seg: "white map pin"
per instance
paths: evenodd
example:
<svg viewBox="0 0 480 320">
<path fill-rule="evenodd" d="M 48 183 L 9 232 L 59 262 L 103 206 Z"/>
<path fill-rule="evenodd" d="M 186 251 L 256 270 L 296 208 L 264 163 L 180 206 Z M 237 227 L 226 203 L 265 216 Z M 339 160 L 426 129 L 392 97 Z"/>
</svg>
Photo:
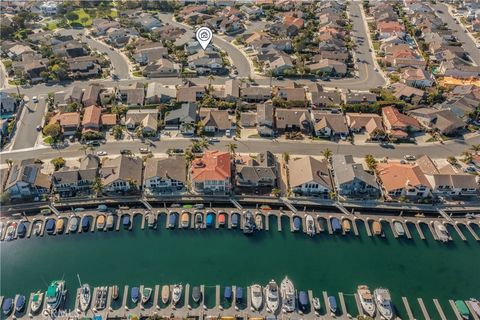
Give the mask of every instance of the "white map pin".
<svg viewBox="0 0 480 320">
<path fill-rule="evenodd" d="M 204 50 L 205 50 L 211 41 L 213 36 L 213 34 L 210 28 L 206 27 L 200 27 L 196 32 L 196 38 Z"/>
</svg>

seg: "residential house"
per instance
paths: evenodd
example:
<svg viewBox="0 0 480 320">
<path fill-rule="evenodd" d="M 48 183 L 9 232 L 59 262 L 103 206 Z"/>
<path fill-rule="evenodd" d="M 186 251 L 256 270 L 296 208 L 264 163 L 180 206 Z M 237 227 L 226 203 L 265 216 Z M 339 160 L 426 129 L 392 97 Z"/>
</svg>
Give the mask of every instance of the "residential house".
<svg viewBox="0 0 480 320">
<path fill-rule="evenodd" d="M 274 88 L 275 96 L 287 102 L 288 106 L 305 107 L 306 105 L 306 101 L 305 88 L 298 86 L 294 83 L 287 86 L 279 87 Z"/>
<path fill-rule="evenodd" d="M 369 104 L 374 103 L 377 101 L 377 97 L 375 94 L 368 92 L 350 92 L 346 94 L 345 99 L 345 103 L 348 104 L 365 104 L 363 103 Z"/>
<path fill-rule="evenodd" d="M 204 97 L 206 93 L 206 89 L 205 86 L 197 85 L 193 83 L 189 80 L 184 86 L 178 87 L 176 97 L 177 102 L 196 102 L 200 100 Z"/>
<path fill-rule="evenodd" d="M 71 136 L 76 134 L 79 129 L 80 125 L 80 114 L 77 112 L 69 112 L 67 113 L 58 113 L 53 116 L 52 117 L 49 122 L 49 124 L 58 123 L 60 126 L 62 130 L 63 135 L 66 136 Z"/>
<path fill-rule="evenodd" d="M 139 17 L 135 19 L 135 22 L 148 32 L 149 32 L 157 28 L 161 27 L 161 23 L 157 18 L 153 17 L 150 13 L 144 12 L 139 15 Z"/>
<path fill-rule="evenodd" d="M 48 16 L 55 15 L 58 13 L 58 3 L 54 1 L 48 1 L 39 6 L 40 7 L 41 11 L 44 16 Z"/>
<path fill-rule="evenodd" d="M 86 107 L 86 106 L 97 105 L 99 101 L 99 97 L 100 93 L 103 88 L 103 86 L 98 84 L 90 84 L 85 90 L 81 99 L 83 105 Z"/>
<path fill-rule="evenodd" d="M 92 20 L 92 33 L 98 36 L 102 36 L 105 35 L 107 31 L 111 28 L 114 28 L 119 29 L 121 24 L 117 21 L 111 21 L 107 19 L 101 19 L 97 18 Z"/>
<path fill-rule="evenodd" d="M 145 95 L 145 91 L 144 87 L 142 83 L 135 83 L 135 84 L 124 86 L 119 86 L 116 94 L 119 101 L 126 105 L 131 106 L 143 106 L 144 102 Z"/>
<path fill-rule="evenodd" d="M 141 126 L 144 135 L 153 136 L 151 135 L 156 135 L 158 127 L 158 118 L 159 112 L 155 109 L 131 109 L 127 111 L 125 120 L 125 124 L 128 130 L 135 130 L 137 126 Z"/>
<path fill-rule="evenodd" d="M 185 135 L 193 135 L 195 131 L 195 127 L 197 118 L 197 107 L 196 103 L 188 102 L 190 103 L 183 103 L 179 109 L 169 111 L 165 114 L 164 121 L 165 129 L 170 130 L 180 130 L 181 133 Z"/>
<path fill-rule="evenodd" d="M 250 112 L 246 111 L 248 112 L 241 112 L 240 115 L 240 124 L 242 128 L 253 128 L 257 126 L 257 114 L 254 112 Z"/>
<path fill-rule="evenodd" d="M 202 75 L 215 74 L 215 75 L 222 74 L 226 72 L 226 70 L 223 65 L 223 60 L 218 52 L 207 52 L 203 50 L 188 57 L 188 64 L 189 68 L 196 71 L 198 75 Z"/>
<path fill-rule="evenodd" d="M 253 102 L 263 102 L 271 99 L 271 92 L 270 88 L 266 87 L 254 86 L 249 86 L 251 87 L 242 88 L 240 91 L 241 97 L 243 101 L 252 103 Z"/>
<path fill-rule="evenodd" d="M 426 71 L 422 69 L 418 68 L 409 67 L 404 69 L 401 75 L 402 82 L 410 86 L 415 87 L 421 88 L 430 87 L 433 85 L 433 80 L 430 74 Z"/>
<path fill-rule="evenodd" d="M 83 117 L 82 121 L 83 133 L 91 131 L 97 132 L 100 130 L 101 118 L 101 108 L 97 106 L 93 105 L 86 108 L 85 108 Z"/>
<path fill-rule="evenodd" d="M 216 150 L 214 151 L 207 151 L 199 158 L 193 160 L 190 167 L 189 174 L 190 180 L 192 184 L 192 191 L 197 193 L 210 194 L 215 193 L 228 194 L 231 189 L 231 171 L 232 173 L 230 154 L 227 152 L 221 152 Z"/>
<path fill-rule="evenodd" d="M 396 98 L 415 105 L 420 103 L 426 96 L 426 92 L 420 89 L 409 86 L 403 83 L 395 83 L 391 85 L 392 89 L 392 93 Z"/>
<path fill-rule="evenodd" d="M 145 104 L 152 104 L 167 103 L 173 99 L 176 95 L 176 89 L 167 87 L 160 83 L 156 82 L 150 82 L 147 87 L 145 99 Z"/>
<path fill-rule="evenodd" d="M 476 180 L 474 175 L 466 174 L 447 174 L 437 173 L 439 174 L 425 175 L 430 184 L 432 189 L 431 191 L 434 196 L 450 197 L 459 196 L 474 196 L 478 197 L 479 186 Z"/>
<path fill-rule="evenodd" d="M 349 135 L 349 131 L 346 120 L 343 114 L 329 113 L 317 111 L 312 111 L 313 125 L 314 131 L 316 136 L 321 137 L 333 137 L 337 136 L 346 137 Z"/>
<path fill-rule="evenodd" d="M 174 77 L 178 76 L 180 70 L 180 66 L 176 63 L 174 63 L 168 59 L 162 58 L 148 64 L 143 71 L 143 76 L 151 78 L 170 77 Z"/>
<path fill-rule="evenodd" d="M 101 117 L 101 125 L 104 129 L 108 129 L 111 128 L 117 124 L 117 115 L 115 114 L 102 114 Z"/>
<path fill-rule="evenodd" d="M 184 192 L 186 188 L 185 185 L 186 184 L 187 172 L 184 157 L 176 156 L 175 157 L 163 158 L 148 158 L 145 164 L 145 167 L 143 181 L 143 187 L 145 192 L 152 194 L 160 194 Z"/>
<path fill-rule="evenodd" d="M 76 79 L 88 78 L 92 77 L 96 77 L 100 76 L 102 69 L 98 62 L 97 58 L 88 56 L 72 58 L 66 60 L 68 72 L 69 76 Z"/>
<path fill-rule="evenodd" d="M 336 191 L 338 195 L 343 196 L 361 198 L 369 197 L 376 198 L 381 195 L 381 191 L 374 174 L 367 172 L 364 168 L 362 164 L 355 163 L 352 155 L 334 155 L 332 161 L 332 165 L 334 173 L 334 179 Z"/>
<path fill-rule="evenodd" d="M 152 63 L 160 59 L 168 57 L 168 50 L 164 47 L 162 43 L 153 42 L 151 43 L 147 43 L 136 47 L 134 52 L 133 57 L 136 62 L 141 65 L 147 65 L 148 63 Z"/>
<path fill-rule="evenodd" d="M 311 119 L 310 115 L 308 111 L 304 109 L 283 109 L 277 108 L 275 114 L 275 122 L 277 131 L 282 133 L 288 131 L 300 131 L 306 134 L 310 133 L 312 129 Z"/>
<path fill-rule="evenodd" d="M 379 39 L 383 39 L 388 38 L 395 34 L 401 37 L 405 37 L 405 28 L 402 23 L 401 23 L 397 21 L 381 21 L 376 24 Z"/>
<path fill-rule="evenodd" d="M 414 118 L 404 114 L 400 113 L 396 107 L 392 106 L 389 106 L 382 108 L 382 116 L 386 131 L 391 137 L 398 139 L 403 139 L 408 137 L 409 133 L 416 131 L 420 131 L 421 127 L 420 123 Z"/>
<path fill-rule="evenodd" d="M 18 199 L 25 198 L 29 199 L 38 197 L 49 193 L 51 185 L 50 179 L 48 175 L 41 172 L 41 165 L 34 162 L 33 158 L 13 164 L 6 182 L 4 191 L 8 193 L 11 199 Z"/>
<path fill-rule="evenodd" d="M 242 191 L 249 188 L 268 187 L 272 188 L 277 186 L 277 180 L 276 159 L 274 154 L 269 151 L 262 152 L 255 158 L 249 158 L 248 161 L 236 164 L 236 175 L 235 182 L 237 187 L 241 187 Z"/>
<path fill-rule="evenodd" d="M 80 160 L 80 164 L 79 168 L 63 168 L 57 171 L 52 174 L 52 187 L 54 192 L 62 197 L 72 197 L 92 194 L 92 187 L 96 178 L 98 176 L 100 164 L 100 160 L 96 155 L 89 154 Z"/>
<path fill-rule="evenodd" d="M 378 177 L 381 183 L 384 195 L 387 199 L 393 199 L 401 197 L 415 197 L 424 198 L 430 195 L 431 185 L 418 165 L 394 163 L 380 163 L 377 165 Z"/>
<path fill-rule="evenodd" d="M 442 134 L 451 136 L 456 134 L 465 129 L 466 123 L 456 116 L 456 114 L 450 110 L 446 109 L 426 108 L 418 108 L 420 109 L 415 109 L 409 112 L 409 115 L 413 117 L 419 121 L 423 125 L 427 128 L 440 132 Z"/>
<path fill-rule="evenodd" d="M 117 28 L 111 27 L 113 28 L 109 28 L 106 32 L 107 42 L 113 46 L 118 48 L 122 47 L 127 44 L 130 40 L 130 39 L 135 38 L 139 36 L 138 32 L 135 29 L 131 28 Z"/>
<path fill-rule="evenodd" d="M 230 118 L 229 113 L 225 110 L 220 110 L 209 108 L 201 108 L 199 115 L 200 119 L 204 127 L 204 132 L 215 133 L 223 133 L 227 130 L 230 130 L 234 128 L 235 124 Z"/>
<path fill-rule="evenodd" d="M 273 130 L 274 126 L 274 109 L 273 105 L 271 101 L 267 101 L 267 102 L 257 105 L 257 117 L 256 121 L 257 125 L 257 131 L 260 136 L 268 137 L 273 136 L 274 132 Z"/>
<path fill-rule="evenodd" d="M 80 105 L 82 104 L 83 90 L 81 87 L 73 85 L 67 91 L 63 97 L 63 101 L 60 101 L 61 104 L 65 104 L 66 105 L 72 103 L 76 103 Z M 90 102 L 88 98 L 86 103 Z"/>
<path fill-rule="evenodd" d="M 375 140 L 385 137 L 385 130 L 383 126 L 382 119 L 379 115 L 372 113 L 346 113 L 346 117 L 348 126 L 351 132 L 358 133 L 367 133 L 371 139 Z"/>
<path fill-rule="evenodd" d="M 17 106 L 17 100 L 6 92 L 0 92 L 0 113 L 4 115 L 7 114 L 12 114 L 16 112 Z"/>
<path fill-rule="evenodd" d="M 320 59 L 315 63 L 306 65 L 311 71 L 317 73 L 328 74 L 332 76 L 342 76 L 346 75 L 347 71 L 347 65 L 343 62 L 330 59 Z"/>
<path fill-rule="evenodd" d="M 323 161 L 318 160 L 310 156 L 309 156 L 298 159 L 289 160 L 289 182 L 291 190 L 296 194 L 307 196 L 324 194 L 325 195 L 333 190 L 333 185 L 331 179 L 327 161 L 323 160 Z"/>
<path fill-rule="evenodd" d="M 143 162 L 141 158 L 121 155 L 121 156 L 114 158 L 107 158 L 103 161 L 100 175 L 104 191 L 108 193 L 136 191 L 142 188 L 142 178 Z"/>
</svg>

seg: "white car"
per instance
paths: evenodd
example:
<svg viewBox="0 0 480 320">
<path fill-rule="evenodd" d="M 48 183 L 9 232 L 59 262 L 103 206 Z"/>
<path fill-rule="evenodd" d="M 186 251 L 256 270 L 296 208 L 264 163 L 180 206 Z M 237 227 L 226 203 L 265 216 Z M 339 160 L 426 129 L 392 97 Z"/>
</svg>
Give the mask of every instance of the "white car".
<svg viewBox="0 0 480 320">
<path fill-rule="evenodd" d="M 145 153 L 149 153 L 149 149 L 147 148 L 139 148 L 140 153 L 145 154 Z"/>
<path fill-rule="evenodd" d="M 405 160 L 410 161 L 415 161 L 416 159 L 416 157 L 412 155 L 405 155 L 404 158 Z"/>
<path fill-rule="evenodd" d="M 97 156 L 106 156 L 108 153 L 105 151 L 98 151 L 97 154 Z"/>
<path fill-rule="evenodd" d="M 34 103 L 38 103 L 39 101 L 37 96 L 33 96 L 32 98 L 32 102 Z"/>
</svg>

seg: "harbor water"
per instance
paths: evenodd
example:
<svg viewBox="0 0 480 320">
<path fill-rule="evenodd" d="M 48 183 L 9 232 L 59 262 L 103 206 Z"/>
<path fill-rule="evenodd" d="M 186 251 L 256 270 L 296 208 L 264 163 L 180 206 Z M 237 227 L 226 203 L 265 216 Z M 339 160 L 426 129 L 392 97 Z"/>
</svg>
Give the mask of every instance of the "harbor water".
<svg viewBox="0 0 480 320">
<path fill-rule="evenodd" d="M 470 234 L 466 233 L 467 241 L 462 241 L 454 229 L 450 230 L 453 240 L 446 244 L 435 241 L 428 229 L 424 229 L 426 240 L 421 240 L 415 228 L 410 229 L 413 239 L 394 238 L 391 230 L 387 229 L 385 238 L 368 237 L 362 222 L 358 224 L 360 235 L 330 235 L 323 233 L 311 238 L 302 233 L 291 233 L 288 218 L 282 218 L 282 233 L 276 230 L 276 217 L 270 217 L 270 231 L 260 231 L 251 236 L 244 236 L 240 230 L 219 229 L 199 230 L 165 230 L 165 216 L 160 219 L 158 229 L 141 229 L 141 217 L 135 217 L 132 231 L 126 230 L 37 237 L 1 243 L 1 280 L 0 295 L 12 297 L 18 292 L 28 296 L 31 291 L 46 290 L 49 281 L 65 278 L 68 291 L 67 308 L 74 309 L 74 293 L 79 286 L 76 274 L 80 275 L 82 281 L 94 286 L 106 285 L 131 286 L 182 283 L 207 286 L 224 285 L 248 286 L 254 283 L 265 285 L 272 278 L 279 283 L 287 274 L 293 281 L 298 290 L 312 289 L 315 296 L 321 296 L 324 290 L 331 296 L 343 291 L 349 313 L 356 315 L 357 311 L 353 295 L 358 284 L 368 284 L 371 290 L 379 286 L 389 288 L 398 312 L 405 319 L 406 313 L 401 297 L 407 297 L 416 319 L 423 319 L 416 297 L 423 299 L 432 318 L 438 318 L 432 299 L 438 298 L 449 320 L 454 317 L 447 299 L 465 299 L 480 295 L 480 278 L 477 273 L 480 262 L 480 243 L 475 241 Z M 215 291 L 208 289 L 206 295 Z"/>
</svg>

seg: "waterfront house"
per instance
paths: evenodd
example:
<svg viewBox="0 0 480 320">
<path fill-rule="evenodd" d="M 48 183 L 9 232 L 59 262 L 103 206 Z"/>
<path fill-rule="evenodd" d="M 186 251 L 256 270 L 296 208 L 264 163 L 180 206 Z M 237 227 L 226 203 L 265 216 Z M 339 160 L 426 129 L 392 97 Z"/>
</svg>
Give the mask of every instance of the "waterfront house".
<svg viewBox="0 0 480 320">
<path fill-rule="evenodd" d="M 192 135 L 195 130 L 195 126 L 197 118 L 197 107 L 196 103 L 190 103 L 183 103 L 179 109 L 176 109 L 166 112 L 164 119 L 164 123 L 165 129 L 170 130 L 180 130 L 181 133 L 187 135 Z"/>
<path fill-rule="evenodd" d="M 289 184 L 292 191 L 296 194 L 307 196 L 314 195 L 319 195 L 323 194 L 325 196 L 334 189 L 331 179 L 327 161 L 321 161 L 309 156 L 298 159 L 290 160 L 288 165 L 289 179 Z"/>
<path fill-rule="evenodd" d="M 388 199 L 397 199 L 401 197 L 407 197 L 424 198 L 430 195 L 431 185 L 418 165 L 408 164 L 404 164 L 392 162 L 393 163 L 380 163 L 377 165 L 378 177 L 381 183 L 384 197 Z"/>
<path fill-rule="evenodd" d="M 430 184 L 432 188 L 432 194 L 435 196 L 451 197 L 458 196 L 474 196 L 478 197 L 479 186 L 476 180 L 474 175 L 468 174 L 459 174 L 437 173 L 439 174 L 425 175 Z"/>
<path fill-rule="evenodd" d="M 29 159 L 13 164 L 10 170 L 8 178 L 5 185 L 5 190 L 9 195 L 11 199 L 33 199 L 49 193 L 51 185 L 51 181 L 49 176 L 41 172 L 41 165 L 37 163 L 32 159 Z"/>
<path fill-rule="evenodd" d="M 141 158 L 121 155 L 121 156 L 112 159 L 108 157 L 102 164 L 101 172 L 100 174 L 104 191 L 108 193 L 135 191 L 142 188 L 142 176 L 143 164 Z"/>
<path fill-rule="evenodd" d="M 252 193 L 256 188 L 263 187 L 268 187 L 272 188 L 276 186 L 277 177 L 276 162 L 275 156 L 269 151 L 265 151 L 254 158 L 250 158 L 246 161 L 242 161 L 241 163 L 236 163 L 236 175 L 235 182 L 237 187 L 241 187 L 243 192 L 245 189 L 249 189 Z"/>
<path fill-rule="evenodd" d="M 80 164 L 79 168 L 63 168 L 57 171 L 52 174 L 52 185 L 53 191 L 61 197 L 72 197 L 84 195 L 88 195 L 92 193 L 92 186 L 99 173 L 100 160 L 96 155 L 89 154 L 80 160 Z"/>
<path fill-rule="evenodd" d="M 334 155 L 332 161 L 332 165 L 334 173 L 333 175 L 336 189 L 338 195 L 342 196 L 360 198 L 370 197 L 375 198 L 380 196 L 381 191 L 374 175 L 365 170 L 362 164 L 355 163 L 351 155 Z"/>
<path fill-rule="evenodd" d="M 190 166 L 189 175 L 192 186 L 192 191 L 203 194 L 228 194 L 231 189 L 231 163 L 230 154 L 227 152 L 221 152 L 216 150 L 214 151 L 207 151 L 199 158 L 193 160 Z"/>
<path fill-rule="evenodd" d="M 177 156 L 173 157 L 158 159 L 160 158 L 148 158 L 145 165 L 143 185 L 145 192 L 151 194 L 177 193 L 185 191 L 185 185 L 187 176 L 187 172 L 184 157 Z"/>
</svg>

